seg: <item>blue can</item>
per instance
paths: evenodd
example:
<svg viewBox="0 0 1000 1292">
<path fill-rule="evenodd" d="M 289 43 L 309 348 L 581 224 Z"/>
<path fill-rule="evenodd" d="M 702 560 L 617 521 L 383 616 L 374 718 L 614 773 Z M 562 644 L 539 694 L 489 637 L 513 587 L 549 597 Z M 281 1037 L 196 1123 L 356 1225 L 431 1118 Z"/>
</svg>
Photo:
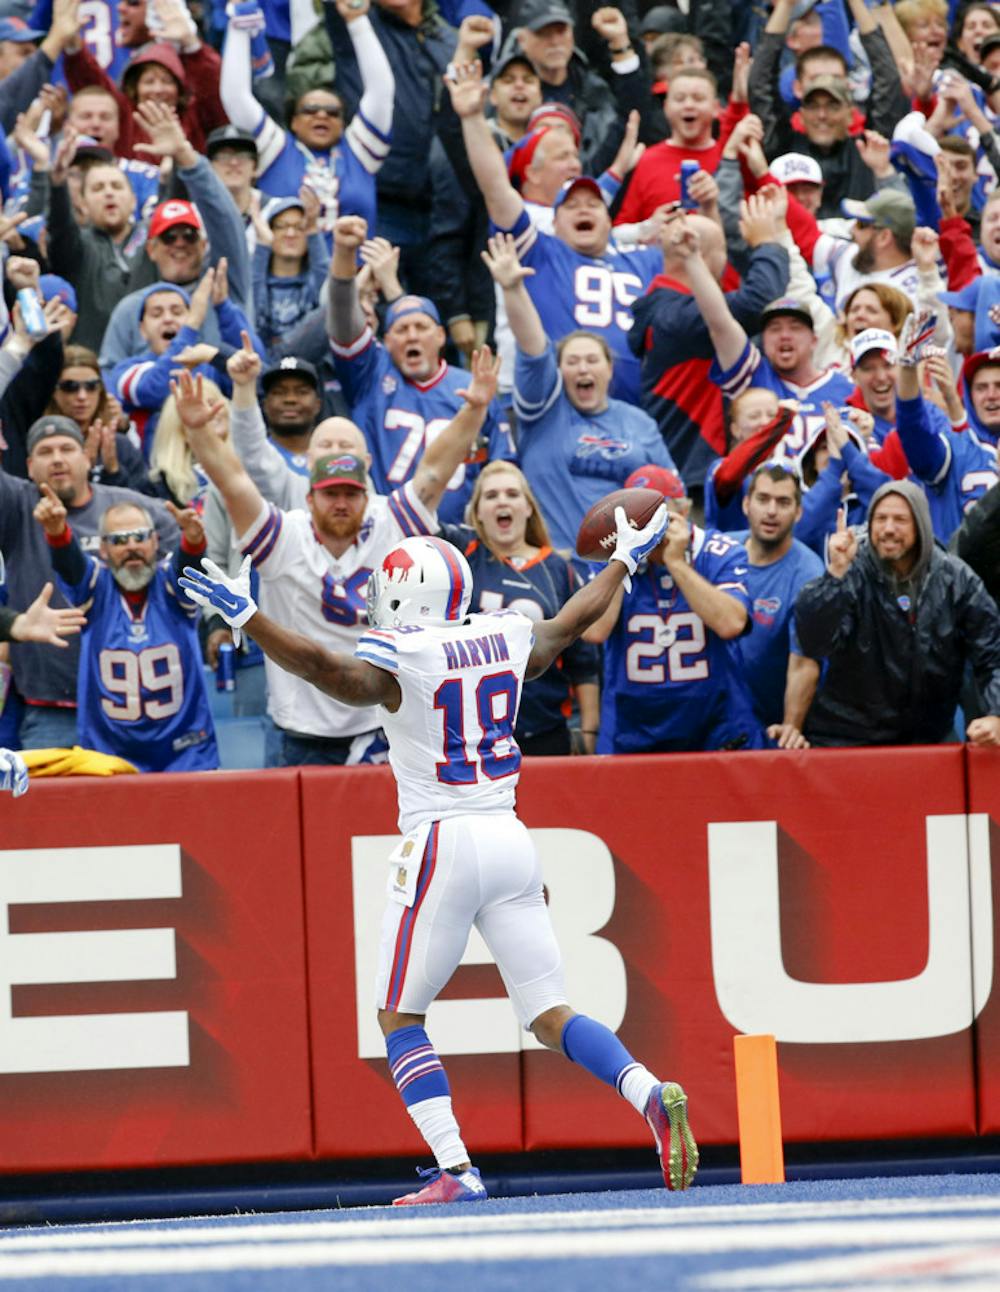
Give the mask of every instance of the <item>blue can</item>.
<svg viewBox="0 0 1000 1292">
<path fill-rule="evenodd" d="M 683 210 L 696 210 L 698 205 L 697 201 L 689 195 L 688 184 L 690 179 L 700 168 L 699 162 L 695 160 L 683 160 L 680 167 L 680 203 Z"/>
<path fill-rule="evenodd" d="M 236 688 L 236 675 L 235 648 L 232 642 L 224 642 L 219 646 L 218 651 L 216 669 L 216 690 L 233 692 Z"/>
<path fill-rule="evenodd" d="M 29 336 L 35 339 L 45 338 L 48 334 L 48 324 L 43 311 L 43 307 L 37 292 L 31 288 L 23 288 L 17 291 L 17 301 L 20 311 L 21 319 Z"/>
</svg>

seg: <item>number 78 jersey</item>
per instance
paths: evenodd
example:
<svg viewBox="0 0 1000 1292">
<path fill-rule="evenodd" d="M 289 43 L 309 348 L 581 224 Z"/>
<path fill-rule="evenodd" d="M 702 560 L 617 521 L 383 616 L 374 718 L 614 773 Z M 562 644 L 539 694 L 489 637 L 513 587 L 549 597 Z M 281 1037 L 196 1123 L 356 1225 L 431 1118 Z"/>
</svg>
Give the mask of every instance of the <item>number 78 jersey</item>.
<svg viewBox="0 0 1000 1292">
<path fill-rule="evenodd" d="M 424 822 L 475 812 L 496 813 L 513 811 L 522 756 L 513 734 L 522 687 L 533 640 L 532 622 L 517 612 L 508 610 L 469 616 L 464 623 L 441 626 L 408 625 L 397 629 L 368 629 L 361 638 L 354 655 L 395 675 L 403 696 L 396 714 L 379 707 L 379 719 L 389 741 L 389 760 L 397 782 L 400 830 L 405 834 Z"/>
</svg>

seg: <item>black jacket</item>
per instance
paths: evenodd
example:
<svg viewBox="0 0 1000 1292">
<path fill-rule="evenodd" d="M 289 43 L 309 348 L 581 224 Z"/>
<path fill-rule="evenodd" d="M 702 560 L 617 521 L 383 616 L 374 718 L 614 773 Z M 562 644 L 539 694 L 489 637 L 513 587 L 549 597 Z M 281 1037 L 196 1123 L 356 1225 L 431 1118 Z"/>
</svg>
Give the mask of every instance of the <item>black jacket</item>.
<svg viewBox="0 0 1000 1292">
<path fill-rule="evenodd" d="M 827 672 L 808 715 L 804 732 L 814 745 L 875 745 L 940 743 L 952 730 L 966 663 L 970 661 L 987 713 L 1000 715 L 1000 613 L 980 578 L 965 562 L 935 546 L 925 494 L 914 484 L 893 480 L 873 495 L 868 517 L 885 494 L 898 493 L 909 503 L 917 524 L 920 555 L 911 576 L 901 583 L 892 576 L 866 539 L 844 577 L 838 580 L 827 572 L 801 589 L 794 612 L 802 654 L 829 662 Z"/>
</svg>

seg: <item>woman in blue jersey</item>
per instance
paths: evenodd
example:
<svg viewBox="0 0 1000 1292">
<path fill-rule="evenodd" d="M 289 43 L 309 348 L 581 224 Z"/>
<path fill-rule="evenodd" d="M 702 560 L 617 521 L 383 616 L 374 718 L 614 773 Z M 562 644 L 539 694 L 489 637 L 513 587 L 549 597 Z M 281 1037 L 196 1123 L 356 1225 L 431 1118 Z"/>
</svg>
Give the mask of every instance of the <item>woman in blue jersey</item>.
<svg viewBox="0 0 1000 1292">
<path fill-rule="evenodd" d="M 514 400 L 518 429 L 518 451 L 523 470 L 540 501 L 556 546 L 573 550 L 579 525 L 590 506 L 619 486 L 635 468 L 652 463 L 673 470 L 673 463 L 654 420 L 640 408 L 608 397 L 614 362 L 604 337 L 585 331 L 571 332 L 555 346 L 545 333 L 538 313 L 523 283 L 535 271 L 519 263 L 513 238 L 501 233 L 490 239 L 483 259 L 503 293 L 511 330 L 517 344 Z"/>
<path fill-rule="evenodd" d="M 259 156 L 257 186 L 268 195 L 278 197 L 296 196 L 305 183 L 315 192 L 322 206 L 320 229 L 330 231 L 338 215 L 360 215 L 374 229 L 376 208 L 375 177 L 389 153 L 395 86 L 390 64 L 368 17 L 369 0 L 336 0 L 338 10 L 347 25 L 362 77 L 363 94 L 350 124 L 345 127 L 345 107 L 341 97 L 330 88 L 311 88 L 288 105 L 286 130 L 268 116 L 252 94 L 250 39 L 254 12 L 231 16 L 223 54 L 220 87 L 221 100 L 232 124 L 254 136 Z"/>
<path fill-rule="evenodd" d="M 467 510 L 468 525 L 445 525 L 440 533 L 463 551 L 473 573 L 473 595 L 470 610 L 484 612 L 510 608 L 535 621 L 551 618 L 583 583 L 573 566 L 551 547 L 548 531 L 535 495 L 521 471 L 510 462 L 494 461 L 487 464 L 477 478 Z M 528 755 L 561 755 L 573 752 L 568 720 L 574 691 L 580 714 L 580 749 L 589 754 L 595 751 L 599 709 L 599 651 L 580 639 L 538 678 L 524 683 L 515 734 L 521 752 Z"/>
</svg>

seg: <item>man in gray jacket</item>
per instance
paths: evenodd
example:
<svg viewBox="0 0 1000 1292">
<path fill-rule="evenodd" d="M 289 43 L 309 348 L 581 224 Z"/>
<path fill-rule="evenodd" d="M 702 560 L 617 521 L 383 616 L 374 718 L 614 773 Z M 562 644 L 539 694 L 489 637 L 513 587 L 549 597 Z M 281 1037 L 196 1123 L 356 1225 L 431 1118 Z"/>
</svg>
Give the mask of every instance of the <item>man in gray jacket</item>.
<svg viewBox="0 0 1000 1292">
<path fill-rule="evenodd" d="M 922 489 L 907 481 L 890 481 L 874 493 L 868 512 L 867 536 L 860 540 L 840 514 L 837 531 L 828 540 L 826 573 L 804 586 L 795 604 L 796 625 L 802 654 L 827 661 L 826 673 L 806 719 L 805 734 L 813 746 L 941 743 L 951 735 L 967 660 L 971 666 L 982 697 L 983 714 L 970 721 L 965 736 L 971 744 L 1000 745 L 1000 613 L 979 577 L 966 563 L 935 545 L 927 499 Z"/>
</svg>

